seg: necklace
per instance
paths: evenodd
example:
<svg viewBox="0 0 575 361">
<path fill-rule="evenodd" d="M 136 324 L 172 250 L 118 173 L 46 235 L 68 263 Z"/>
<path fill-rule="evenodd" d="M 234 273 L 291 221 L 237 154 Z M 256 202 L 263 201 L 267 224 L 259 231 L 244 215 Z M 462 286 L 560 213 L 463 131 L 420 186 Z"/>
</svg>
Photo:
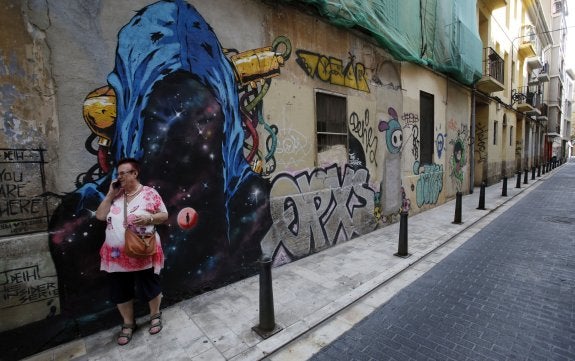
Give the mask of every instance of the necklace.
<svg viewBox="0 0 575 361">
<path fill-rule="evenodd" d="M 143 186 L 140 184 L 136 189 L 134 192 L 130 193 L 125 193 L 126 197 L 131 197 L 135 195 L 140 191 Z"/>
</svg>

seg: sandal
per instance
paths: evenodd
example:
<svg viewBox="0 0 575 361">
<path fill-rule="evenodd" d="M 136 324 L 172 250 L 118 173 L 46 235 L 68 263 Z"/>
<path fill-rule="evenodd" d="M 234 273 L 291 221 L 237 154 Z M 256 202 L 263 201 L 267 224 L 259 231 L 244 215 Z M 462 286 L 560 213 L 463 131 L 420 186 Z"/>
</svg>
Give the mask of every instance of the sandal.
<svg viewBox="0 0 575 361">
<path fill-rule="evenodd" d="M 151 317 L 150 320 L 150 326 L 148 330 L 148 331 L 150 335 L 154 335 L 158 333 L 162 330 L 163 326 L 162 323 L 161 312 L 159 312 Z M 153 322 L 156 321 L 157 319 L 157 322 Z"/>
<path fill-rule="evenodd" d="M 120 333 L 119 334 L 117 338 L 117 341 L 118 345 L 123 346 L 127 345 L 131 340 L 133 335 L 133 334 L 137 328 L 137 326 L 135 322 L 131 324 L 122 324 Z M 125 329 L 130 330 L 132 331 L 128 333 L 124 331 Z M 121 342 L 121 339 L 126 339 L 126 342 Z"/>
</svg>

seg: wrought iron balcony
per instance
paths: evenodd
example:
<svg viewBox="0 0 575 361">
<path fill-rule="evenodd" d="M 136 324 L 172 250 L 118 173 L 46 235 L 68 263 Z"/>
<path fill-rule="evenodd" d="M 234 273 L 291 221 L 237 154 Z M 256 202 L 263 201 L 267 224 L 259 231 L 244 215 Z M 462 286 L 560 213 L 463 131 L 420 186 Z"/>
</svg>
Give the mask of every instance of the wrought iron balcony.
<svg viewBox="0 0 575 361">
<path fill-rule="evenodd" d="M 516 104 L 516 109 L 527 114 L 536 115 L 540 115 L 541 111 L 537 108 L 541 104 L 542 94 L 536 86 L 525 86 L 512 90 L 512 104 Z"/>
<path fill-rule="evenodd" d="M 483 48 L 483 73 L 482 77 L 477 84 L 477 89 L 485 93 L 490 93 L 500 91 L 504 89 L 504 61 L 494 49 L 490 47 Z"/>
</svg>

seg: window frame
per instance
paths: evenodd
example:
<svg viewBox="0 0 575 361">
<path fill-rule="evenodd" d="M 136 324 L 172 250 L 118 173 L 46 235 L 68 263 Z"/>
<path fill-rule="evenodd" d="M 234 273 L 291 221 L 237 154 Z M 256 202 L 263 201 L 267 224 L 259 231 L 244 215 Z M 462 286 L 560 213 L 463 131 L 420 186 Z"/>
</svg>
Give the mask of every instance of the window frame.
<svg viewBox="0 0 575 361">
<path fill-rule="evenodd" d="M 420 101 L 420 121 L 419 128 L 420 132 L 419 161 L 421 165 L 429 165 L 433 164 L 435 149 L 434 150 L 435 142 L 435 98 L 434 94 L 420 90 L 419 103 Z M 424 99 L 428 99 L 429 103 L 425 103 Z M 426 104 L 429 108 L 423 109 Z M 426 123 L 430 121 L 430 124 Z M 429 109 L 429 111 L 425 110 Z"/>
<path fill-rule="evenodd" d="M 345 149 L 345 157 L 344 161 L 347 165 L 349 161 L 349 139 L 348 116 L 348 100 L 346 95 L 321 89 L 316 89 L 314 92 L 315 124 L 314 122 L 315 134 L 315 166 L 322 166 L 320 159 L 320 154 L 322 153 L 320 141 L 320 136 L 324 136 L 345 137 L 345 143 L 343 145 Z M 342 130 L 346 132 L 329 131 L 326 126 L 326 130 L 319 130 L 321 105 L 319 105 L 322 97 L 334 99 L 341 99 L 343 102 Z"/>
</svg>

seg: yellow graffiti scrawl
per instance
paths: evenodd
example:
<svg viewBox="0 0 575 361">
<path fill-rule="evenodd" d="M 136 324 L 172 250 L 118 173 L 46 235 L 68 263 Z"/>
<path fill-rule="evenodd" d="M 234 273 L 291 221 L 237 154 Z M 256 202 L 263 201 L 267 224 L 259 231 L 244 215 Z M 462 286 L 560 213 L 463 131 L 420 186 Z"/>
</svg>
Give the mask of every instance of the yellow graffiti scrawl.
<svg viewBox="0 0 575 361">
<path fill-rule="evenodd" d="M 369 86 L 367 81 L 365 67 L 362 63 L 354 63 L 354 58 L 352 55 L 350 60 L 344 68 L 344 64 L 342 60 L 340 59 L 306 51 L 307 50 L 296 50 L 297 57 L 296 61 L 305 72 L 309 76 L 313 78 L 317 77 L 321 80 L 335 85 L 339 85 L 366 92 L 370 92 Z"/>
</svg>

